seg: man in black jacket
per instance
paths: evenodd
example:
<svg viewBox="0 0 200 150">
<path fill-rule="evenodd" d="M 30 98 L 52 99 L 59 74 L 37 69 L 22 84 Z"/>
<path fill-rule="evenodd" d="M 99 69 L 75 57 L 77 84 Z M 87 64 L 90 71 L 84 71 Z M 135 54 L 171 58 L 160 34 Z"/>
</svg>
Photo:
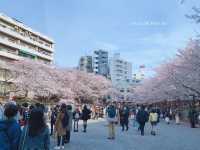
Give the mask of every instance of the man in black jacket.
<svg viewBox="0 0 200 150">
<path fill-rule="evenodd" d="M 137 121 L 139 124 L 139 128 L 141 132 L 141 135 L 144 136 L 144 130 L 145 124 L 148 120 L 148 114 L 145 110 L 145 107 L 142 105 L 140 110 L 138 112 L 136 117 Z"/>
<path fill-rule="evenodd" d="M 90 118 L 91 110 L 86 107 L 88 106 L 84 105 L 82 112 L 83 128 L 83 132 L 86 132 L 87 126 L 87 120 L 91 119 Z"/>
</svg>

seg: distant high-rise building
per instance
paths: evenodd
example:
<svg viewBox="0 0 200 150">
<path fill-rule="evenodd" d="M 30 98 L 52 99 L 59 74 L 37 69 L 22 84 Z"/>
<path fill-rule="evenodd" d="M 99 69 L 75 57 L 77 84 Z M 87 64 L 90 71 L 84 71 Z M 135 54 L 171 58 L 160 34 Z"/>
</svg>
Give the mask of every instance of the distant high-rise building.
<svg viewBox="0 0 200 150">
<path fill-rule="evenodd" d="M 94 73 L 105 76 L 105 77 L 109 77 L 109 71 L 108 56 L 108 52 L 103 50 L 96 50 L 94 51 L 93 62 L 93 69 Z"/>
<path fill-rule="evenodd" d="M 113 85 L 116 85 L 122 82 L 131 82 L 132 78 L 132 65 L 131 63 L 120 58 L 120 54 L 118 53 L 114 55 L 114 57 L 110 59 L 110 74 Z"/>
<path fill-rule="evenodd" d="M 92 62 L 93 64 L 92 60 L 92 56 L 82 56 L 79 61 L 79 65 L 78 69 L 82 71 L 89 72 L 89 73 L 93 72 L 93 67 Z"/>
<path fill-rule="evenodd" d="M 143 79 L 144 81 L 145 75 L 144 76 L 145 73 L 145 65 L 141 65 L 139 68 L 138 72 L 134 74 L 133 75 L 133 82 L 136 83 L 140 83 Z"/>
<path fill-rule="evenodd" d="M 113 86 L 118 89 L 121 93 L 121 98 L 120 96 L 119 100 L 128 100 L 128 96 L 130 91 L 130 89 L 129 89 L 132 84 L 132 64 L 129 62 L 120 58 L 120 54 L 118 53 L 114 55 L 113 58 L 110 59 L 110 75 Z"/>
</svg>

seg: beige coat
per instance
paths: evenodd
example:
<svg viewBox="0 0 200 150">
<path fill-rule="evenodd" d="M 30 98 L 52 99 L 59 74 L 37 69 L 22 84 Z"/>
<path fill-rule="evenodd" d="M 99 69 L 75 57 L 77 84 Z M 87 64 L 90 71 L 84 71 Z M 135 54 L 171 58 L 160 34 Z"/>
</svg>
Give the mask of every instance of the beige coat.
<svg viewBox="0 0 200 150">
<path fill-rule="evenodd" d="M 62 120 L 64 117 L 64 113 L 60 112 L 57 117 L 55 124 L 55 131 L 56 131 L 58 136 L 62 136 L 66 135 L 66 128 L 63 128 L 62 121 Z"/>
</svg>

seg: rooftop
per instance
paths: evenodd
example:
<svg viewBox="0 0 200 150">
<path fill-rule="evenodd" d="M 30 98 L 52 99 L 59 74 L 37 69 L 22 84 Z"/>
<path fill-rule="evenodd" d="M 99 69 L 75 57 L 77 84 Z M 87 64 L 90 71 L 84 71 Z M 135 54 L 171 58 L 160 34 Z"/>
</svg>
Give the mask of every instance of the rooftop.
<svg viewBox="0 0 200 150">
<path fill-rule="evenodd" d="M 41 33 L 37 31 L 36 31 L 29 27 L 24 24 L 22 24 L 24 23 L 15 18 L 10 17 L 2 13 L 0 13 L 0 18 L 5 20 L 8 21 L 8 22 L 20 27 L 33 33 L 34 34 L 35 34 L 46 40 L 51 42 L 54 43 L 54 40 L 51 38 L 45 35 L 44 35 Z"/>
</svg>

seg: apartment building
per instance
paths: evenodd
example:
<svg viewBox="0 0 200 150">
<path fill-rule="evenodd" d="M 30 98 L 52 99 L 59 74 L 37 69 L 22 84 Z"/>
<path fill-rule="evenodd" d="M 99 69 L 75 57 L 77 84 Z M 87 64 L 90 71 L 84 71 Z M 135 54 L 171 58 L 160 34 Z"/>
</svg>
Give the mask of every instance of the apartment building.
<svg viewBox="0 0 200 150">
<path fill-rule="evenodd" d="M 28 27 L 21 22 L 13 18 L 12 18 L 0 13 L 0 61 L 3 62 L 18 60 L 20 60 L 26 58 L 35 60 L 46 64 L 50 64 L 53 62 L 54 48 L 54 41 L 50 38 Z M 9 77 L 9 71 L 3 68 L 2 67 L 0 62 L 0 99 L 8 95 L 11 87 L 12 83 L 7 82 L 7 81 Z"/>
<path fill-rule="evenodd" d="M 6 61 L 19 60 L 24 58 L 28 58 L 43 62 L 47 64 L 49 64 L 53 62 L 54 45 L 54 41 L 50 38 L 28 27 L 19 21 L 0 13 L 0 59 Z"/>
<path fill-rule="evenodd" d="M 79 61 L 79 65 L 78 69 L 82 71 L 89 72 L 87 73 L 92 73 L 93 71 L 93 67 L 92 62 L 93 64 L 92 60 L 92 56 L 82 56 Z"/>
<path fill-rule="evenodd" d="M 94 73 L 95 73 L 99 75 L 106 76 L 104 77 L 109 77 L 109 71 L 108 56 L 108 52 L 103 50 L 96 50 L 94 51 L 93 62 L 93 69 Z"/>
<path fill-rule="evenodd" d="M 110 75 L 113 86 L 119 90 L 121 94 L 121 97 L 120 95 L 119 100 L 127 100 L 130 90 L 129 88 L 132 86 L 132 80 L 133 82 L 132 75 L 132 64 L 129 62 L 120 58 L 120 54 L 118 53 L 116 53 L 110 60 L 109 64 L 110 66 Z"/>
</svg>

